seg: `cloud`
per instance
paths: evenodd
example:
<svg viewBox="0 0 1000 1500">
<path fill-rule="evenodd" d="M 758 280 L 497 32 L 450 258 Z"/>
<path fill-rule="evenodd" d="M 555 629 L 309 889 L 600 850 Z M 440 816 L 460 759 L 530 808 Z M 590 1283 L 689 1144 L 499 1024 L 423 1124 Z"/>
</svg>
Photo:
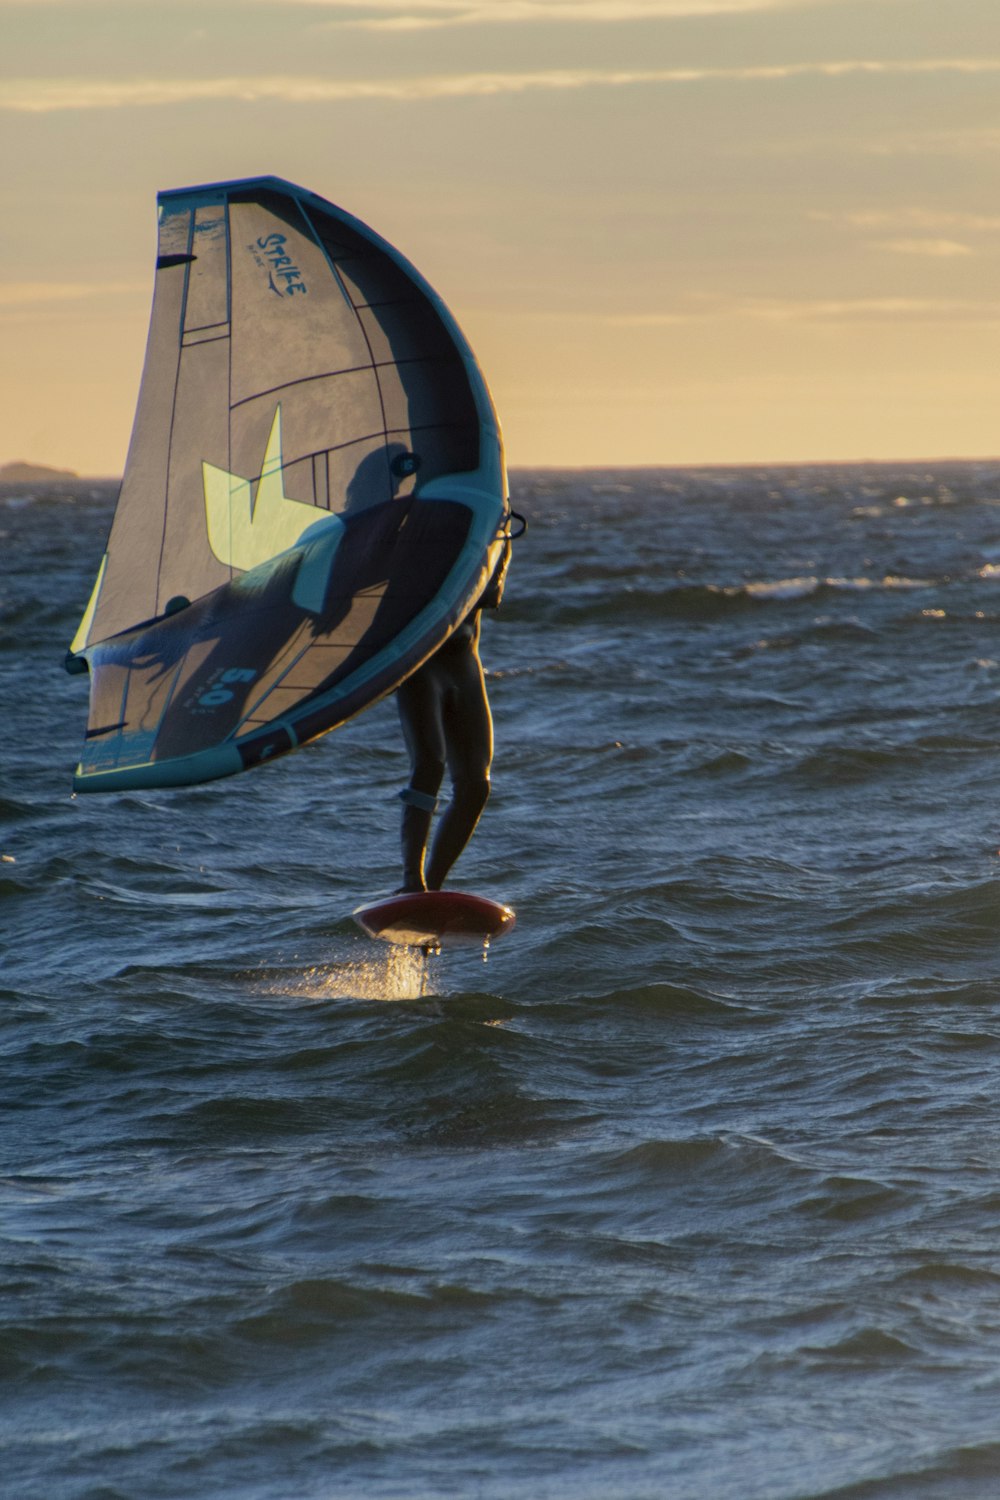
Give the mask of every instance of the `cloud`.
<svg viewBox="0 0 1000 1500">
<path fill-rule="evenodd" d="M 869 154 L 880 156 L 917 155 L 923 158 L 934 155 L 943 157 L 975 153 L 1000 151 L 1000 127 L 985 126 L 939 130 L 931 128 L 892 133 L 880 140 L 870 142 L 866 148 Z"/>
<path fill-rule="evenodd" d="M 966 256 L 975 254 L 971 247 L 961 242 L 947 239 L 930 239 L 904 238 L 875 242 L 875 247 L 881 250 L 897 254 L 912 255 L 934 258 L 949 258 Z"/>
<path fill-rule="evenodd" d="M 1000 320 L 1000 302 L 981 302 L 969 299 L 927 299 L 895 297 L 848 299 L 778 299 L 758 298 L 705 300 L 700 307 L 672 311 L 606 315 L 600 321 L 612 326 L 636 328 L 653 328 L 713 320 L 740 320 L 773 323 L 822 323 L 908 321 L 982 322 Z"/>
<path fill-rule="evenodd" d="M 25 281 L 0 283 L 0 309 L 15 309 L 76 301 L 88 300 L 98 297 L 113 296 L 140 291 L 148 291 L 148 285 L 138 283 L 116 282 L 90 283 L 58 283 Z"/>
<path fill-rule="evenodd" d="M 933 231 L 958 231 L 968 235 L 995 235 L 1000 228 L 1000 215 L 987 215 L 957 210 L 924 208 L 901 205 L 882 209 L 843 211 L 813 210 L 805 216 L 812 222 L 833 225 L 841 229 L 911 231 L 890 238 L 867 241 L 873 248 L 890 253 L 940 259 L 970 256 L 977 253 L 976 249 L 964 240 L 933 234 Z"/>
<path fill-rule="evenodd" d="M 750 14 L 848 4 L 852 0 L 220 0 L 232 9 L 250 4 L 279 11 L 291 9 L 312 9 L 330 14 L 337 25 L 375 29 L 398 29 L 514 23 L 585 23 L 606 24 L 639 20 L 676 19 L 717 15 Z M 30 0 L 33 5 L 83 10 L 114 7 L 115 0 Z M 163 0 L 117 0 L 120 9 L 160 6 Z M 172 9 L 202 7 L 202 0 L 172 0 Z M 23 8 L 28 0 L 0 0 L 0 8 Z"/>
<path fill-rule="evenodd" d="M 408 0 L 366 0 L 362 6 L 343 0 L 305 0 L 310 4 L 333 10 L 345 9 L 352 12 L 342 24 L 373 30 L 413 30 L 448 27 L 504 24 L 567 23 L 611 24 L 641 20 L 677 19 L 718 15 L 751 14 L 812 6 L 822 0 Z M 379 13 L 358 16 L 357 10 Z"/>
<path fill-rule="evenodd" d="M 888 209 L 844 211 L 813 210 L 807 216 L 810 220 L 866 229 L 889 228 L 909 228 L 925 230 L 958 230 L 970 233 L 984 232 L 991 233 L 1000 230 L 1000 214 L 986 215 L 957 210 L 930 209 L 908 206 L 899 206 Z"/>
<path fill-rule="evenodd" d="M 824 78 L 995 74 L 1000 72 L 1000 58 L 894 60 L 855 60 L 711 68 L 625 69 L 558 69 L 543 71 L 431 75 L 391 79 L 352 80 L 302 76 L 265 76 L 165 79 L 96 80 L 80 78 L 7 79 L 0 82 L 0 110 L 24 113 L 165 106 L 203 102 L 260 102 L 274 100 L 289 104 L 337 103 L 370 100 L 409 102 L 546 91 L 749 82 L 777 82 L 814 77 Z"/>
</svg>

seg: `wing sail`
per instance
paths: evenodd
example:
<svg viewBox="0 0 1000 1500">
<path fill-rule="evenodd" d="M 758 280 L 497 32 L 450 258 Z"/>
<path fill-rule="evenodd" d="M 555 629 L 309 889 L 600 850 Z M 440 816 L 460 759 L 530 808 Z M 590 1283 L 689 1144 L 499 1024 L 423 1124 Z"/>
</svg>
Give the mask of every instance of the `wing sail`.
<svg viewBox="0 0 1000 1500">
<path fill-rule="evenodd" d="M 318 197 L 279 179 L 265 178 L 161 194 L 157 267 L 148 346 L 132 439 L 105 559 L 71 652 L 91 670 L 90 719 L 75 786 L 84 791 L 187 784 L 234 773 L 312 740 L 392 690 L 439 645 L 474 603 L 498 557 L 506 510 L 506 481 L 499 424 L 480 368 L 445 305 L 401 255 L 359 221 Z"/>
</svg>

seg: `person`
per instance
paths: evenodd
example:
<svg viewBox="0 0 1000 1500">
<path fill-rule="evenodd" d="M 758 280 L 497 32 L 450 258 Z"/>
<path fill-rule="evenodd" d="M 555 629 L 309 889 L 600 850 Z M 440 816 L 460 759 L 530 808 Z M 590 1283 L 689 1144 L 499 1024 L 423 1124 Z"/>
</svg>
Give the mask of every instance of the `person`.
<svg viewBox="0 0 1000 1500">
<path fill-rule="evenodd" d="M 410 760 L 410 784 L 399 794 L 404 804 L 401 832 L 403 879 L 402 892 L 442 889 L 444 880 L 471 838 L 489 798 L 493 740 L 493 726 L 479 651 L 482 611 L 500 606 L 511 549 L 508 537 L 493 576 L 474 607 L 435 653 L 395 690 L 401 725 Z M 452 796 L 441 817 L 427 857 L 432 821 L 438 805 L 438 794 L 446 768 L 451 780 Z"/>
</svg>

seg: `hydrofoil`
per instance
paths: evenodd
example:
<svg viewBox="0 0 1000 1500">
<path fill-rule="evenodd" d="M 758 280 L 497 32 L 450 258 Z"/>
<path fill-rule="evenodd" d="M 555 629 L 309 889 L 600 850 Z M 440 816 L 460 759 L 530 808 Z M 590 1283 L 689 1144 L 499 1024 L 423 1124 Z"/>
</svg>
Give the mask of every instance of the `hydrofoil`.
<svg viewBox="0 0 1000 1500">
<path fill-rule="evenodd" d="M 516 919 L 512 908 L 476 894 L 452 890 L 397 893 L 356 909 L 353 914 L 355 920 L 370 937 L 398 945 L 415 947 L 428 951 L 461 946 L 488 947 L 490 943 L 513 929 Z"/>
</svg>

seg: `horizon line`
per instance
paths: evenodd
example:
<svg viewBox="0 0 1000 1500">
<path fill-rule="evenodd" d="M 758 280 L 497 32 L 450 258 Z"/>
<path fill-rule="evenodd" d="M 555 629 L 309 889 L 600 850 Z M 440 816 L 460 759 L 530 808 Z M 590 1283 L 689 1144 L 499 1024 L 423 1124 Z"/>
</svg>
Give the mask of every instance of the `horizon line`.
<svg viewBox="0 0 1000 1500">
<path fill-rule="evenodd" d="M 507 466 L 509 474 L 547 472 L 555 473 L 679 471 L 697 469 L 772 469 L 777 468 L 892 467 L 917 465 L 1000 464 L 1000 452 L 995 453 L 877 458 L 873 457 L 836 458 L 727 460 L 723 459 L 653 461 L 637 463 L 608 461 L 591 463 L 527 462 L 514 463 Z M 87 473 L 19 460 L 11 460 L 0 465 L 0 485 L 71 482 L 86 483 L 121 484 L 124 475 L 111 473 Z M 32 468 L 40 471 L 34 479 L 5 479 L 4 470 L 16 467 Z"/>
</svg>

